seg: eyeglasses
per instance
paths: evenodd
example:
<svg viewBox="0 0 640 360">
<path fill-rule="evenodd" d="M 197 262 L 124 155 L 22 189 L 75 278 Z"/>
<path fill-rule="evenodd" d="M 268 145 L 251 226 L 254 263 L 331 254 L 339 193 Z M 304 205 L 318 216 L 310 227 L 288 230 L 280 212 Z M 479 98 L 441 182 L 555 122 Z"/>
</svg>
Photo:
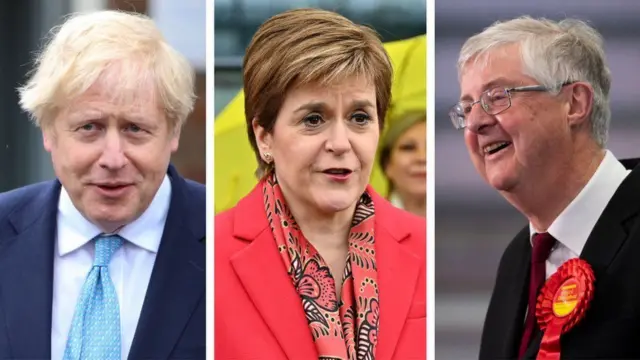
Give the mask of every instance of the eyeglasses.
<svg viewBox="0 0 640 360">
<path fill-rule="evenodd" d="M 467 117 L 475 104 L 480 103 L 483 110 L 489 115 L 496 115 L 505 111 L 511 107 L 511 93 L 536 91 L 540 92 L 553 90 L 543 85 L 531 85 L 511 88 L 496 87 L 483 92 L 479 100 L 475 101 L 461 101 L 451 108 L 449 115 L 454 127 L 458 130 L 464 129 L 468 126 L 467 121 Z M 566 83 L 561 85 L 563 86 L 570 84 Z"/>
</svg>

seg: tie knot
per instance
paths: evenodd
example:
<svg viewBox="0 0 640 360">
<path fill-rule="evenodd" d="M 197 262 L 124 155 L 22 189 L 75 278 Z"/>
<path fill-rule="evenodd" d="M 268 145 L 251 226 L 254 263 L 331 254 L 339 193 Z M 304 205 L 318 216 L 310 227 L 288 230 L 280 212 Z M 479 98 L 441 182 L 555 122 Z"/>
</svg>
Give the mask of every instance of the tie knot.
<svg viewBox="0 0 640 360">
<path fill-rule="evenodd" d="M 533 245 L 532 258 L 533 262 L 544 262 L 549 256 L 553 247 L 555 244 L 556 240 L 553 236 L 548 233 L 538 233 L 534 235 L 533 241 Z"/>
<path fill-rule="evenodd" d="M 122 246 L 124 241 L 123 238 L 118 235 L 103 235 L 105 234 L 97 236 L 95 243 L 95 249 L 94 266 L 107 266 L 110 262 L 112 255 Z"/>
</svg>

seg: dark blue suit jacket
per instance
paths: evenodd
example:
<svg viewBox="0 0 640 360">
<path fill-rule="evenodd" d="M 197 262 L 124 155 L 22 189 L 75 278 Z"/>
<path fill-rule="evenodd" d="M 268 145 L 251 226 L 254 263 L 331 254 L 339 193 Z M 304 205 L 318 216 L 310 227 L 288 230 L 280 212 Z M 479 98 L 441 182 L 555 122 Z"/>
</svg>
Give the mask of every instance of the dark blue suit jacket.
<svg viewBox="0 0 640 360">
<path fill-rule="evenodd" d="M 205 263 L 205 239 L 206 198 L 204 186 L 181 177 L 171 165 L 168 171 L 172 186 L 171 202 L 163 235 L 128 359 L 204 359 L 206 338 Z M 0 195 L 0 359 L 51 359 L 51 342 L 54 242 L 56 231 L 57 208 L 61 184 L 55 180 L 23 187 Z"/>
</svg>

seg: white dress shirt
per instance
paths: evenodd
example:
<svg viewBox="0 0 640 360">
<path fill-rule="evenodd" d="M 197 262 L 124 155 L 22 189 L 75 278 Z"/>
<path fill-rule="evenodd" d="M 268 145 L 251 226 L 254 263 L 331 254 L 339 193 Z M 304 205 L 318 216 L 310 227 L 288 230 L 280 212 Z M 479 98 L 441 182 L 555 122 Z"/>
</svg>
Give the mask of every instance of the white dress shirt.
<svg viewBox="0 0 640 360">
<path fill-rule="evenodd" d="M 397 193 L 394 192 L 390 194 L 389 198 L 389 202 L 397 208 L 405 210 L 404 209 L 404 203 L 403 203 L 401 198 L 400 197 Z"/>
<path fill-rule="evenodd" d="M 630 172 L 615 157 L 608 149 L 604 158 L 595 173 L 583 189 L 552 223 L 547 232 L 554 237 L 557 241 L 546 262 L 546 279 L 554 274 L 563 263 L 573 258 L 577 258 L 582 252 L 588 238 L 605 208 L 622 182 Z M 530 240 L 533 246 L 533 235 L 538 232 L 530 222 Z"/>
<path fill-rule="evenodd" d="M 162 235 L 171 199 L 171 183 L 167 175 L 147 210 L 136 220 L 123 228 L 117 233 L 125 239 L 123 246 L 114 253 L 109 266 L 109 272 L 116 291 L 119 303 L 121 328 L 122 359 L 127 359 L 136 329 Z M 95 244 L 91 240 L 103 232 L 98 227 L 90 222 L 75 208 L 66 190 L 62 187 L 58 206 L 56 250 L 54 253 L 54 274 L 53 285 L 51 354 L 53 359 L 62 359 L 71 325 L 76 309 L 76 303 L 86 278 L 93 264 Z"/>
</svg>

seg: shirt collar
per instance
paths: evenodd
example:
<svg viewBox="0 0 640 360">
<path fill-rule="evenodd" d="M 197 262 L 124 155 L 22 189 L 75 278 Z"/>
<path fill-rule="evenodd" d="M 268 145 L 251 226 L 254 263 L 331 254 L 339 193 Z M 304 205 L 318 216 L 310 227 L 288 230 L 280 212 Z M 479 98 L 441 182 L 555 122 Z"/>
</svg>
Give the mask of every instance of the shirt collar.
<svg viewBox="0 0 640 360">
<path fill-rule="evenodd" d="M 404 205 L 400 197 L 397 193 L 393 192 L 392 192 L 389 197 L 389 202 L 396 207 L 402 209 L 404 209 Z"/>
<path fill-rule="evenodd" d="M 171 181 L 166 174 L 151 203 L 141 216 L 119 230 L 118 234 L 129 242 L 154 253 L 158 251 L 159 246 L 169 208 L 171 197 Z M 58 210 L 58 234 L 63 233 L 64 237 L 57 240 L 59 256 L 63 256 L 81 247 L 103 232 L 100 228 L 85 218 L 73 204 L 66 189 L 62 187 L 59 199 Z"/>
<path fill-rule="evenodd" d="M 605 157 L 594 174 L 583 189 L 552 223 L 548 230 L 551 235 L 575 254 L 580 255 L 591 232 L 608 203 L 629 172 L 615 157 L 610 151 L 606 150 Z M 530 222 L 530 240 L 532 244 L 534 234 L 538 232 Z"/>
</svg>

